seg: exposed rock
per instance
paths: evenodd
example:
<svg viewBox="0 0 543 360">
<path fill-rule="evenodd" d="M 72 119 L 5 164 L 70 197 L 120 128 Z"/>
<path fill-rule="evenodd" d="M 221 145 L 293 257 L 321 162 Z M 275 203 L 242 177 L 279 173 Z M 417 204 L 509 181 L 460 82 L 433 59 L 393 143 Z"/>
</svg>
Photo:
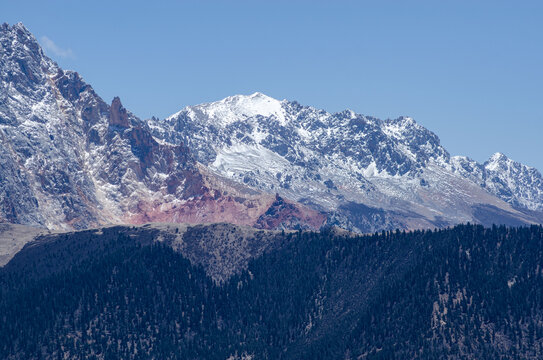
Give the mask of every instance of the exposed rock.
<svg viewBox="0 0 543 360">
<path fill-rule="evenodd" d="M 276 193 L 275 201 L 270 206 L 267 211 L 258 218 L 255 224 L 255 227 L 265 229 L 293 229 L 298 230 L 320 228 L 326 224 L 326 215 L 294 203 L 285 200 Z"/>
<path fill-rule="evenodd" d="M 188 107 L 164 120 L 154 118 L 144 122 L 122 106 L 118 96 L 108 106 L 77 73 L 63 70 L 43 53 L 35 38 L 22 24 L 11 26 L 3 24 L 0 29 L 0 141 L 4 150 L 0 154 L 0 220 L 59 229 L 85 228 L 111 223 L 162 221 L 188 222 L 225 221 L 265 228 L 318 228 L 324 224 L 343 226 L 358 232 L 398 228 L 429 228 L 470 221 L 479 223 L 482 209 L 490 209 L 501 218 L 522 223 L 540 222 L 542 218 L 543 180 L 539 172 L 498 155 L 482 166 L 466 158 L 450 157 L 437 136 L 408 117 L 384 121 L 347 110 L 333 114 L 286 100 L 278 101 L 260 93 L 233 96 L 217 102 Z"/>
<path fill-rule="evenodd" d="M 199 167 L 190 150 L 180 142 L 174 145 L 158 141 L 152 136 L 147 125 L 123 107 L 119 98 L 115 97 L 110 105 L 106 104 L 76 72 L 63 70 L 43 53 L 36 40 L 22 24 L 11 26 L 3 24 L 0 31 L 0 75 L 2 80 L 0 91 L 0 140 L 5 151 L 0 152 L 0 220 L 9 222 L 42 226 L 53 229 L 78 229 L 113 223 L 161 221 L 184 222 L 228 221 L 252 226 L 270 205 L 270 196 L 239 185 L 221 181 L 217 175 Z"/>
<path fill-rule="evenodd" d="M 130 123 L 127 110 L 122 106 L 121 102 L 119 97 L 115 97 L 112 102 L 111 107 L 110 105 L 109 124 L 110 128 L 120 127 L 121 128 L 126 128 L 130 127 Z"/>
</svg>

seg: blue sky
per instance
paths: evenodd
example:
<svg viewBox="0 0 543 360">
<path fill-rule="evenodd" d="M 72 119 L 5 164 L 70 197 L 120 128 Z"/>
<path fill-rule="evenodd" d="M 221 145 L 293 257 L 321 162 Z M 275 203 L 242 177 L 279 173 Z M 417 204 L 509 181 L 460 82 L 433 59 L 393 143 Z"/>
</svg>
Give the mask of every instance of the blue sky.
<svg viewBox="0 0 543 360">
<path fill-rule="evenodd" d="M 233 94 L 247 94 L 258 91 L 279 99 L 288 99 L 334 112 L 349 108 L 357 112 L 384 118 L 408 115 L 437 134 L 446 148 L 454 155 L 467 155 L 481 162 L 499 150 L 514 159 L 543 170 L 543 2 L 538 1 L 260 1 L 245 1 L 124 1 L 3 1 L 0 5 L 0 21 L 11 23 L 22 21 L 38 38 L 50 56 L 64 68 L 77 70 L 107 102 L 118 94 L 126 107 L 143 119 L 154 115 L 162 118 L 188 105 L 217 100 Z"/>
</svg>

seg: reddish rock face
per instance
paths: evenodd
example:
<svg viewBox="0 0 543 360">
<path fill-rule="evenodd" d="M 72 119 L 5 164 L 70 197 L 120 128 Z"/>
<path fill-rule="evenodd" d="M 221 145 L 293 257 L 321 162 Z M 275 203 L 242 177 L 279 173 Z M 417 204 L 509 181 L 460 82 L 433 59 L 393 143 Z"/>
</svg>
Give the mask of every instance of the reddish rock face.
<svg viewBox="0 0 543 360">
<path fill-rule="evenodd" d="M 110 127 L 113 126 L 117 126 L 123 128 L 128 128 L 130 125 L 130 123 L 127 110 L 122 106 L 121 102 L 119 97 L 115 97 L 112 102 L 110 108 L 109 119 L 109 123 Z"/>
<path fill-rule="evenodd" d="M 325 224 L 326 216 L 316 211 L 307 208 L 301 205 L 288 202 L 280 198 L 276 199 L 268 195 L 253 196 L 245 198 L 241 201 L 239 196 L 221 195 L 217 197 L 212 190 L 205 195 L 178 203 L 164 203 L 160 201 L 141 201 L 134 210 L 133 214 L 126 218 L 124 222 L 138 224 L 153 222 L 180 223 L 189 223 L 193 224 L 204 223 L 224 222 L 242 225 L 247 225 L 263 229 L 304 229 L 317 230 Z"/>
<path fill-rule="evenodd" d="M 202 223 L 225 222 L 243 225 L 253 225 L 256 219 L 266 207 L 268 203 L 265 198 L 249 200 L 253 207 L 251 208 L 246 205 L 237 202 L 229 196 L 225 196 L 214 199 L 210 194 L 206 194 L 197 198 L 186 200 L 176 203 L 164 203 L 160 201 L 142 201 L 138 204 L 137 213 L 125 219 L 129 223 L 133 223 L 138 224 L 150 222 L 185 223 L 197 224 Z"/>
<path fill-rule="evenodd" d="M 276 194 L 275 200 L 269 207 L 266 212 L 261 215 L 256 221 L 254 225 L 255 227 L 265 229 L 277 229 L 281 228 L 290 229 L 318 229 L 324 225 L 326 221 L 326 215 L 297 203 L 287 201 Z"/>
</svg>

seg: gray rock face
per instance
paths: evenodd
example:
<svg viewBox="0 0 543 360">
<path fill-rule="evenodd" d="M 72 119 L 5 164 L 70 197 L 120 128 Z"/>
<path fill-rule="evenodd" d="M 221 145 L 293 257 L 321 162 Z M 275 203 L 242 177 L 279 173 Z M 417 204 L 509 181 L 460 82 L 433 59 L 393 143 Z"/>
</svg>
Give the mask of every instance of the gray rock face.
<svg viewBox="0 0 543 360">
<path fill-rule="evenodd" d="M 83 228 L 105 223 L 129 221 L 131 215 L 138 214 L 143 203 L 157 196 L 165 203 L 164 197 L 171 196 L 178 200 L 190 197 L 203 191 L 203 180 L 186 146 L 159 144 L 148 132 L 146 125 L 123 107 L 118 97 L 110 105 L 106 104 L 76 72 L 64 71 L 44 55 L 36 40 L 22 24 L 11 26 L 4 24 L 0 27 L 0 74 L 1 78 L 0 99 L 0 141 L 5 150 L 0 153 L 0 219 L 7 222 L 40 225 L 51 228 Z"/>
<path fill-rule="evenodd" d="M 87 219 L 80 225 L 85 226 L 96 220 L 96 215 L 89 211 L 85 205 L 94 201 L 92 189 L 94 185 L 78 160 L 81 156 L 78 132 L 82 132 L 82 123 L 77 117 L 73 108 L 63 96 L 76 85 L 68 79 L 77 80 L 76 74 L 65 74 L 49 59 L 43 53 L 33 36 L 20 23 L 11 27 L 5 24 L 0 27 L 1 34 L 0 39 L 1 48 L 0 69 L 1 82 L 0 97 L 0 116 L 1 120 L 0 135 L 3 148 L 0 175 L 2 179 L 0 186 L 3 221 L 36 224 L 53 224 L 60 218 L 67 222 L 82 218 Z M 90 196 L 86 199 L 78 195 L 78 190 Z M 57 80 L 64 86 L 59 89 L 56 85 Z"/>
<path fill-rule="evenodd" d="M 522 164 L 510 159 L 502 153 L 495 153 L 490 159 L 483 164 L 479 164 L 471 159 L 464 157 L 453 157 L 452 160 L 458 172 L 476 182 L 488 191 L 503 200 L 518 208 L 536 211 L 543 211 L 543 177 L 537 169 Z"/>
</svg>

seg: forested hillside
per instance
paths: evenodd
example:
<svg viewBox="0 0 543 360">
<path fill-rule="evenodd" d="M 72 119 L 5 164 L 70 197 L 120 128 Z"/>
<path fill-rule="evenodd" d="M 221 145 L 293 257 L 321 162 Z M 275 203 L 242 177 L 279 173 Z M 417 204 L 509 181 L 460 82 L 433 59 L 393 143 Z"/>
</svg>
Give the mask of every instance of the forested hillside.
<svg viewBox="0 0 543 360">
<path fill-rule="evenodd" d="M 69 257 L 67 251 L 33 251 L 29 245 L 0 271 L 0 359 L 55 359 L 74 358 L 109 359 L 347 359 L 540 359 L 543 355 L 543 230 L 540 226 L 517 228 L 496 227 L 489 229 L 472 225 L 462 225 L 451 229 L 431 231 L 389 232 L 359 237 L 341 236 L 333 232 L 312 233 L 308 232 L 286 233 L 280 246 L 250 261 L 247 269 L 231 277 L 220 285 L 209 277 L 202 266 L 188 260 L 165 244 L 154 242 L 143 234 L 137 238 L 115 228 L 107 233 L 107 242 L 84 241 L 72 243 L 83 256 Z"/>
</svg>

